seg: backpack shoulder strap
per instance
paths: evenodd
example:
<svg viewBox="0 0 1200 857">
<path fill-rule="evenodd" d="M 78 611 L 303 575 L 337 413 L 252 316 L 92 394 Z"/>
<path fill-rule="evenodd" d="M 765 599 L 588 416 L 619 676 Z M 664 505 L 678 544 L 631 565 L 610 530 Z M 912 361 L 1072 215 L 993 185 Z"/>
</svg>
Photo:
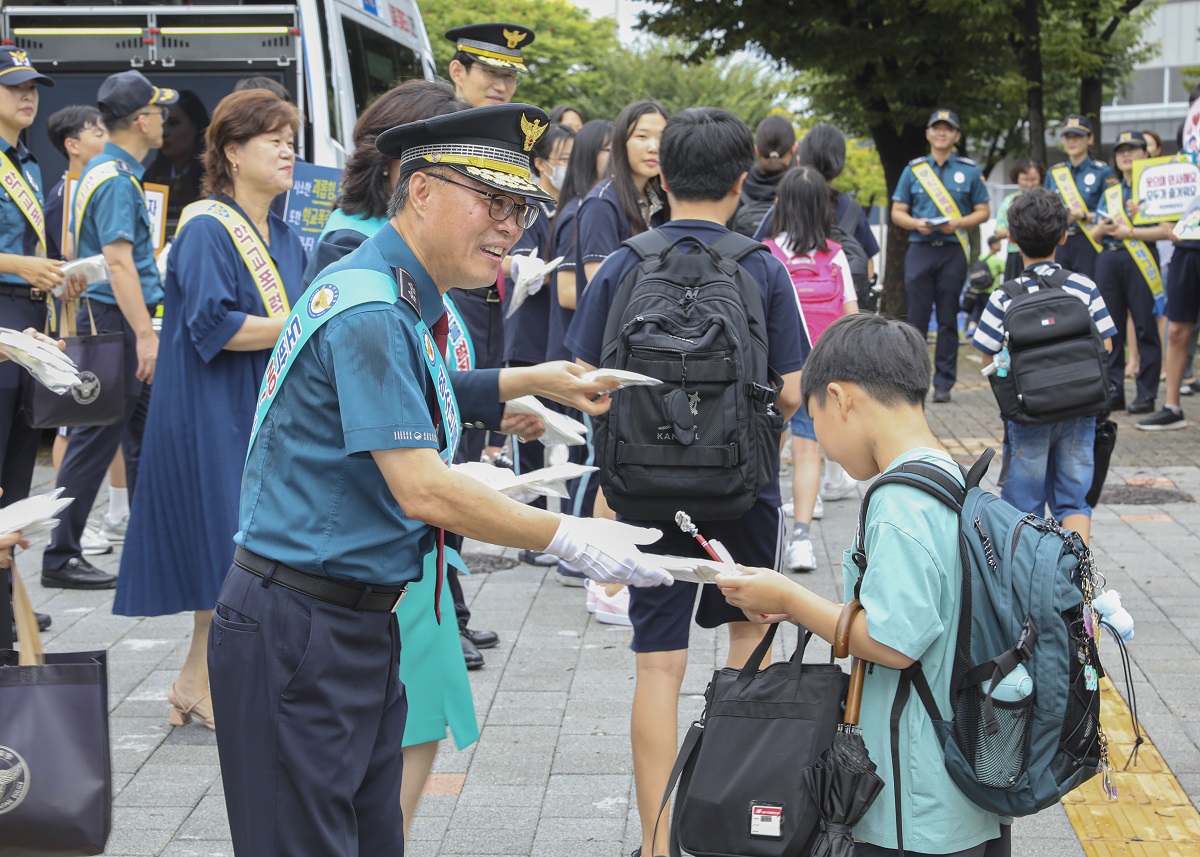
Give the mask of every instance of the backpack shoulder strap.
<svg viewBox="0 0 1200 857">
<path fill-rule="evenodd" d="M 758 249 L 767 249 L 763 243 L 733 231 L 729 231 L 721 236 L 709 246 L 723 258 L 739 262 L 751 253 Z"/>
<path fill-rule="evenodd" d="M 1055 287 L 1062 288 L 1068 283 L 1072 273 L 1064 268 L 1060 267 L 1053 271 L 1047 276 L 1039 276 L 1039 279 L 1049 283 Z"/>
<path fill-rule="evenodd" d="M 998 288 L 1012 299 L 1028 291 L 1024 284 L 1015 279 L 1003 282 Z"/>
<path fill-rule="evenodd" d="M 669 250 L 673 245 L 659 229 L 651 228 L 644 232 L 623 241 L 621 246 L 628 247 L 643 261 L 655 256 L 659 256 Z"/>
<path fill-rule="evenodd" d="M 862 210 L 861 205 L 854 199 L 847 197 L 847 206 L 838 222 L 838 225 L 842 232 L 850 236 L 854 235 Z"/>
</svg>

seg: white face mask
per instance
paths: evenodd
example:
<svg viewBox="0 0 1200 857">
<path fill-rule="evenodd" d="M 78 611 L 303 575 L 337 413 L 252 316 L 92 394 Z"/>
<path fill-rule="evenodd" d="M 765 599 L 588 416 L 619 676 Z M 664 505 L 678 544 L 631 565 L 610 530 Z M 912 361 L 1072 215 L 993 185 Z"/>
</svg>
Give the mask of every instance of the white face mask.
<svg viewBox="0 0 1200 857">
<path fill-rule="evenodd" d="M 565 177 L 567 166 L 564 165 L 550 167 L 549 180 L 552 187 L 556 190 L 561 190 Z"/>
</svg>

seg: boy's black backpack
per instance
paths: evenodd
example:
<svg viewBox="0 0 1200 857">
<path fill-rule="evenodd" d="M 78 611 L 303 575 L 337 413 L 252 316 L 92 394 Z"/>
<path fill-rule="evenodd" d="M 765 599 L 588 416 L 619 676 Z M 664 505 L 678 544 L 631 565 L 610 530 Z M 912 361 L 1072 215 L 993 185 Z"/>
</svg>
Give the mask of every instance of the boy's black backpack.
<svg viewBox="0 0 1200 857">
<path fill-rule="evenodd" d="M 741 517 L 776 476 L 778 440 L 785 420 L 773 405 L 782 379 L 768 367 L 767 329 L 760 287 L 738 262 L 764 245 L 731 231 L 709 245 L 687 235 L 673 242 L 653 228 L 623 243 L 643 260 L 623 279 L 607 317 L 600 366 L 640 372 L 663 381 L 661 385 L 628 387 L 615 395 L 609 413 L 593 419 L 594 445 L 606 501 L 618 513 L 634 519 L 670 519 L 681 509 L 697 520 L 731 520 Z"/>
<path fill-rule="evenodd" d="M 1030 292 L 1020 280 L 1007 281 L 999 287 L 1011 297 L 1004 314 L 1004 342 L 1010 365 L 1004 378 L 998 369 L 988 377 L 1003 417 L 1021 424 L 1045 424 L 1077 417 L 1098 415 L 1109 410 L 1107 356 L 1087 304 L 1063 288 L 1071 273 L 1059 267 L 1048 276 L 1037 275 L 1038 290 Z"/>
<path fill-rule="evenodd" d="M 877 308 L 879 294 L 874 288 L 874 284 L 868 273 L 869 258 L 864 248 L 854 235 L 863 210 L 861 206 L 853 199 L 848 199 L 846 207 L 840 219 L 833 225 L 830 237 L 841 245 L 850 269 L 850 274 L 854 284 L 860 310 L 874 312 Z"/>
<path fill-rule="evenodd" d="M 986 261 L 981 259 L 974 262 L 971 267 L 968 276 L 968 289 L 977 294 L 987 293 L 991 289 L 995 278 Z"/>
<path fill-rule="evenodd" d="M 1099 678 L 1103 675 L 1093 632 L 1100 620 L 1091 607 L 1092 588 L 1097 584 L 1091 554 L 1077 533 L 1064 530 L 1056 522 L 1021 512 L 978 485 L 994 453 L 988 449 L 964 477 L 966 488 L 936 464 L 911 461 L 883 475 L 869 488 L 861 504 L 854 560 L 859 569 L 856 598 L 869 565 L 864 546 L 867 509 L 874 493 L 886 486 L 899 483 L 926 492 L 954 511 L 960 517 L 957 538 L 962 569 L 962 594 L 949 699 L 935 699 L 918 662 L 903 670 L 891 714 L 891 751 L 894 771 L 900 769 L 898 737 L 900 715 L 914 687 L 941 740 L 947 772 L 966 796 L 978 806 L 1001 815 L 1022 816 L 1041 811 L 1109 765 L 1099 718 Z M 1032 693 L 1017 703 L 992 698 L 987 689 L 1020 666 L 1032 677 Z M 896 790 L 898 836 L 901 794 Z"/>
<path fill-rule="evenodd" d="M 729 223 L 729 229 L 747 237 L 753 237 L 757 231 L 766 215 L 775 204 L 775 197 L 765 199 L 750 196 L 744 187 L 740 195 L 738 206 Z"/>
</svg>

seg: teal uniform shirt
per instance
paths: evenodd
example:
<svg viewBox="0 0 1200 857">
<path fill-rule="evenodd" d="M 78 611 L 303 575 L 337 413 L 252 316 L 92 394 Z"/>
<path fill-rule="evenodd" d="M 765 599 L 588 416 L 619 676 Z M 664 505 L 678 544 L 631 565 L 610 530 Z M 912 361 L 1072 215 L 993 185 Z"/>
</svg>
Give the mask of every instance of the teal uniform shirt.
<svg viewBox="0 0 1200 857">
<path fill-rule="evenodd" d="M 905 167 L 892 197 L 893 201 L 908 204 L 910 216 L 918 219 L 941 217 L 940 210 L 913 173 L 913 167 L 923 162 L 928 162 L 958 206 L 961 216 L 965 217 L 971 213 L 976 205 L 988 203 L 990 198 L 982 177 L 981 171 L 974 161 L 952 154 L 940 168 L 931 155 L 915 159 Z M 908 238 L 910 243 L 929 243 L 956 239 L 937 230 L 928 236 L 913 229 Z"/>
<path fill-rule="evenodd" d="M 0 253 L 29 256 L 35 255 L 38 241 L 36 232 L 16 202 L 4 189 L 0 186 Z M 36 198 L 39 206 L 45 209 L 40 169 L 31 152 L 20 141 L 15 148 L 0 140 L 0 148 L 23 177 Z M 0 273 L 0 284 L 29 287 L 29 283 L 14 274 Z"/>
<path fill-rule="evenodd" d="M 262 423 L 246 463 L 240 498 L 238 544 L 262 556 L 310 574 L 392 586 L 422 577 L 422 557 L 433 547 L 434 529 L 407 517 L 391 493 L 370 452 L 400 448 L 439 448 L 432 415 L 435 406 L 421 340 L 416 331 L 418 313 L 403 297 L 394 304 L 368 303 L 344 310 L 321 327 L 292 359 L 293 363 Z M 443 312 L 441 296 L 434 282 L 390 223 L 344 258 L 323 271 L 318 281 L 353 291 L 357 272 L 364 269 L 392 276 L 402 269 L 415 281 L 421 319 L 431 328 Z M 503 406 L 499 403 L 498 370 L 455 374 L 453 381 L 463 419 L 498 424 Z"/>
<path fill-rule="evenodd" d="M 1054 168 L 1067 165 L 1082 199 L 1090 212 L 1094 214 L 1097 211 L 1106 189 L 1119 181 L 1111 166 L 1105 162 L 1097 159 L 1086 158 L 1077 166 L 1072 166 L 1069 160 L 1056 164 Z M 1058 187 L 1052 173 L 1048 171 L 1044 183 L 1045 188 L 1058 193 Z M 1073 221 L 1072 230 L 1077 228 Z"/>
<path fill-rule="evenodd" d="M 119 240 L 129 241 L 146 305 L 158 304 L 164 294 L 155 258 L 153 241 L 150 230 L 150 220 L 141 186 L 145 168 L 127 151 L 109 141 L 100 154 L 89 161 L 80 178 L 79 188 L 89 172 L 107 162 L 116 162 L 119 175 L 104 182 L 94 191 L 86 208 L 76 250 L 76 258 L 101 254 L 104 247 Z M 110 305 L 118 305 L 109 281 L 89 285 L 88 294 L 91 300 Z M 70 200 L 67 215 L 70 227 L 74 231 L 74 200 Z"/>
<path fill-rule="evenodd" d="M 935 699 L 947 706 L 960 609 L 962 572 L 957 548 L 958 520 L 954 513 L 921 490 L 903 485 L 889 485 L 873 494 L 866 520 L 865 546 L 869 564 L 860 592 L 871 638 L 921 663 Z M 902 795 L 904 845 L 907 850 L 928 854 L 943 854 L 964 850 L 1000 836 L 1000 816 L 977 807 L 961 792 L 949 776 L 935 727 L 915 693 L 903 710 L 899 727 L 900 771 L 893 771 L 890 737 L 890 717 L 900 672 L 876 664 L 865 678 L 860 721 L 866 746 L 886 786 L 853 830 L 853 837 L 884 848 L 897 849 L 894 792 L 898 784 Z M 926 461 L 942 467 L 961 483 L 959 468 L 944 451 L 918 448 L 903 454 L 888 466 L 888 472 L 908 461 Z M 852 594 L 859 573 L 849 548 L 843 558 L 844 592 Z"/>
</svg>

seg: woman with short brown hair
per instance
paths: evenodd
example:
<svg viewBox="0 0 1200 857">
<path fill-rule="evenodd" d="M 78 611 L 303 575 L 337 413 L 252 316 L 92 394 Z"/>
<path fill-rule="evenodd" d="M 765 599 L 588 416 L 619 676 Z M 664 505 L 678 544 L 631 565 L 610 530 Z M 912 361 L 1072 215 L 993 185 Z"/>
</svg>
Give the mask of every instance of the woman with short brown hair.
<svg viewBox="0 0 1200 857">
<path fill-rule="evenodd" d="M 195 611 L 193 638 L 183 669 L 168 694 L 170 723 L 179 727 L 195 719 L 215 729 L 209 696 L 206 648 L 213 609 L 224 574 L 232 563 L 242 473 L 260 381 L 291 305 L 302 293 L 301 279 L 306 257 L 298 235 L 268 209 L 275 196 L 291 189 L 299 115 L 295 107 L 262 89 L 231 93 L 217 105 L 206 135 L 203 190 L 207 197 L 185 208 L 169 255 L 156 382 L 143 439 L 141 480 L 132 508 L 114 606 L 114 614 L 152 616 Z"/>
</svg>

